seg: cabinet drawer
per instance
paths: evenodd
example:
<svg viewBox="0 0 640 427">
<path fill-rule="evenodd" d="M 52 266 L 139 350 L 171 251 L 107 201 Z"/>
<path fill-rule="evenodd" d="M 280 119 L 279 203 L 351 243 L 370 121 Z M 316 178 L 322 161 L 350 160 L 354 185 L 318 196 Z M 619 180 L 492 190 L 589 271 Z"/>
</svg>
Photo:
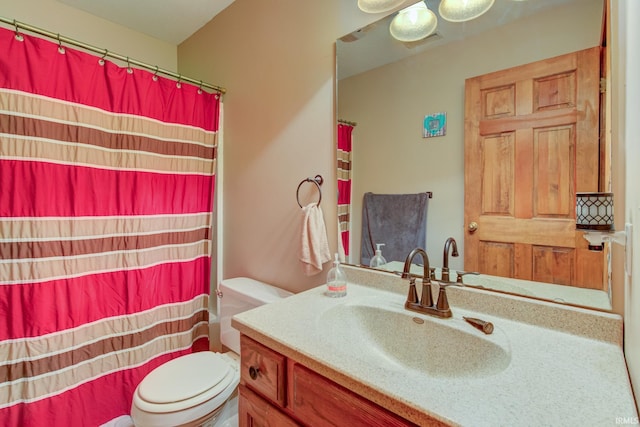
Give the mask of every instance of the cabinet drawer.
<svg viewBox="0 0 640 427">
<path fill-rule="evenodd" d="M 299 425 L 268 402 L 260 397 L 245 386 L 240 385 L 239 390 L 239 405 L 238 409 L 239 427 L 295 427 Z"/>
<path fill-rule="evenodd" d="M 332 426 L 367 427 L 416 426 L 414 424 L 365 399 L 293 361 L 289 366 L 290 382 L 289 408 L 297 419 L 303 420 L 306 425 L 317 427 Z"/>
<path fill-rule="evenodd" d="M 282 407 L 286 405 L 286 358 L 278 353 L 243 335 L 241 337 L 241 381 L 250 388 Z"/>
</svg>

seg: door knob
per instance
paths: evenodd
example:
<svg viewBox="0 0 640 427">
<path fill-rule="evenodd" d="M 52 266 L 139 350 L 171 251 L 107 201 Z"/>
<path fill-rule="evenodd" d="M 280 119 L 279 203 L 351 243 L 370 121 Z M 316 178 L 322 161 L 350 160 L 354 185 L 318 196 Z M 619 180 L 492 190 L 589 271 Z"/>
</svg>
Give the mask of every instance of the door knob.
<svg viewBox="0 0 640 427">
<path fill-rule="evenodd" d="M 475 232 L 478 228 L 478 224 L 475 222 L 470 222 L 468 225 L 468 229 L 471 233 Z"/>
<path fill-rule="evenodd" d="M 258 376 L 259 372 L 259 367 L 251 366 L 249 369 L 249 374 L 251 378 L 251 379 L 256 380 Z"/>
</svg>

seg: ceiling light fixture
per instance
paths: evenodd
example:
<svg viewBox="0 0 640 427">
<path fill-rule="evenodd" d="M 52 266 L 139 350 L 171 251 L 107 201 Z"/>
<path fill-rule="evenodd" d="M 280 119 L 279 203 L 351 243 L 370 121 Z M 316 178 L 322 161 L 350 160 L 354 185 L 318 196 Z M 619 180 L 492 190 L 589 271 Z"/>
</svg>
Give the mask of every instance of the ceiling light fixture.
<svg viewBox="0 0 640 427">
<path fill-rule="evenodd" d="M 368 13 L 380 13 L 389 11 L 401 5 L 405 0 L 358 0 L 358 6 L 361 11 Z"/>
<path fill-rule="evenodd" d="M 413 5 L 399 11 L 390 24 L 389 30 L 392 36 L 396 39 L 403 42 L 414 42 L 425 38 L 434 32 L 437 26 L 437 17 L 434 12 L 428 9 L 424 1 L 421 1 Z"/>
<path fill-rule="evenodd" d="M 448 21 L 455 22 L 465 22 L 477 18 L 489 10 L 493 5 L 495 0 L 442 0 L 439 7 L 439 13 L 442 18 Z"/>
</svg>

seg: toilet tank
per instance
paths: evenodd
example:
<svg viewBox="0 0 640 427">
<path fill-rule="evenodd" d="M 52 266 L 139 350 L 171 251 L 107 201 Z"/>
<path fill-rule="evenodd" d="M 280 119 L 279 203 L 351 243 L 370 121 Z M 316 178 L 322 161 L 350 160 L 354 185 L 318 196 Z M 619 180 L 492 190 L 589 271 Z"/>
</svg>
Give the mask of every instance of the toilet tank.
<svg viewBox="0 0 640 427">
<path fill-rule="evenodd" d="M 292 295 L 292 293 L 276 287 L 250 278 L 242 277 L 228 279 L 222 280 L 219 286 L 219 290 L 222 294 L 219 300 L 220 330 L 220 337 L 222 344 L 237 354 L 240 354 L 240 334 L 236 329 L 231 326 L 231 319 L 234 315 L 268 303 L 277 301 Z"/>
</svg>

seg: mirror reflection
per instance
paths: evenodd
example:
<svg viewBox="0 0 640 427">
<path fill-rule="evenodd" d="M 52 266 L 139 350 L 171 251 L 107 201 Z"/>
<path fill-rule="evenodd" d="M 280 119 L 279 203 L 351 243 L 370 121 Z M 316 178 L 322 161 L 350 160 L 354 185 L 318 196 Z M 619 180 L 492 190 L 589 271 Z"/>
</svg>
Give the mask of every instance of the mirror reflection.
<svg viewBox="0 0 640 427">
<path fill-rule="evenodd" d="M 382 242 L 381 253 L 385 263 L 377 267 L 393 271 L 402 271 L 404 259 L 390 247 L 392 242 L 376 241 L 363 233 L 363 221 L 368 231 L 373 220 L 365 214 L 376 207 L 368 203 L 363 209 L 363 201 L 370 195 L 406 195 L 433 194 L 425 203 L 426 221 L 425 246 L 437 278 L 441 278 L 441 269 L 447 262 L 451 282 L 459 278 L 457 272 L 469 271 L 465 241 L 471 227 L 465 217 L 465 163 L 465 136 L 465 81 L 471 78 L 545 60 L 602 45 L 603 0 L 534 0 L 525 1 L 497 0 L 491 10 L 477 19 L 462 23 L 451 23 L 438 16 L 437 28 L 431 36 L 417 42 L 400 42 L 389 37 L 389 25 L 394 14 L 337 40 L 337 70 L 338 76 L 337 117 L 351 124 L 350 182 L 351 192 L 347 263 L 368 266 L 375 254 L 375 245 Z M 526 280 L 512 279 L 486 274 L 461 276 L 465 284 L 573 304 L 611 309 L 607 283 L 606 252 L 594 255 L 602 267 L 603 281 L 590 289 Z M 389 218 L 409 209 L 400 202 L 392 201 L 390 205 L 396 209 L 381 208 Z M 439 0 L 428 0 L 425 5 L 437 15 Z M 452 245 L 444 245 L 451 237 L 456 243 L 458 257 L 453 256 Z M 517 222 L 508 232 L 521 233 Z M 562 258 L 561 253 L 554 251 L 549 257 Z M 494 158 L 500 160 L 502 154 L 499 147 Z M 343 201 L 339 202 L 339 212 L 343 212 Z M 413 247 L 400 251 L 406 255 Z M 339 181 L 340 192 L 346 188 Z M 484 194 L 483 201 L 492 198 Z"/>
</svg>

